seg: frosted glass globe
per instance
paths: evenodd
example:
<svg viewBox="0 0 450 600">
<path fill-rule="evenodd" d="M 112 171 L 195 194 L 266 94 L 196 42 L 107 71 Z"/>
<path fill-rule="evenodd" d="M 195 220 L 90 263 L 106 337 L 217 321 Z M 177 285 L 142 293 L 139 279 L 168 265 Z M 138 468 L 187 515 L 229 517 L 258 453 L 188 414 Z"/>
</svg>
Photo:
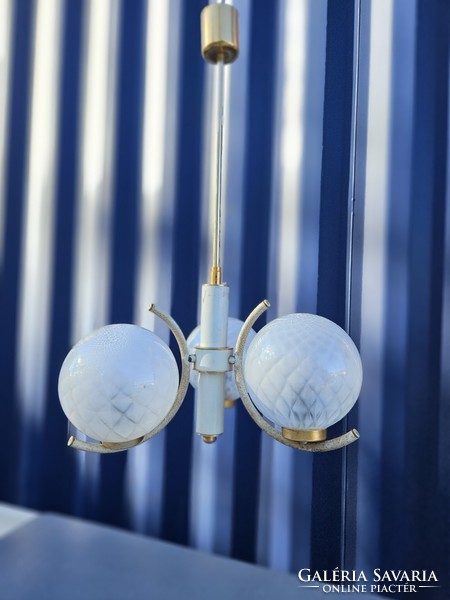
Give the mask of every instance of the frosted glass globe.
<svg viewBox="0 0 450 600">
<path fill-rule="evenodd" d="M 227 338 L 227 346 L 234 348 L 236 344 L 243 322 L 237 318 L 228 317 Z M 225 383 L 225 396 L 224 400 L 235 400 L 240 396 L 236 386 L 233 371 L 226 372 Z M 187 340 L 190 354 L 195 354 L 195 346 L 200 345 L 200 338 L 201 326 L 199 325 L 192 331 Z M 198 386 L 198 372 L 191 368 L 190 383 L 196 390 Z M 257 333 L 252 329 L 249 333 L 247 338 L 247 342 L 251 342 Z M 245 356 L 246 351 L 245 349 L 244 354 Z M 248 343 L 247 343 L 246 348 L 248 347 Z"/>
<path fill-rule="evenodd" d="M 133 440 L 146 434 L 161 422 L 169 411 L 175 399 L 178 387 L 178 368 L 174 357 L 168 346 L 153 332 L 131 324 L 115 324 L 100 328 L 76 344 L 69 352 L 60 371 L 58 389 L 61 405 L 67 417 L 78 429 L 91 438 L 107 442 L 121 442 Z"/>
<path fill-rule="evenodd" d="M 250 345 L 244 363 L 244 377 L 253 402 L 263 415 L 275 424 L 281 427 L 300 430 L 325 429 L 337 422 L 348 413 L 358 398 L 362 383 L 362 366 L 357 348 L 346 332 L 334 323 L 320 316 L 297 313 L 276 319 L 262 328 Z"/>
</svg>

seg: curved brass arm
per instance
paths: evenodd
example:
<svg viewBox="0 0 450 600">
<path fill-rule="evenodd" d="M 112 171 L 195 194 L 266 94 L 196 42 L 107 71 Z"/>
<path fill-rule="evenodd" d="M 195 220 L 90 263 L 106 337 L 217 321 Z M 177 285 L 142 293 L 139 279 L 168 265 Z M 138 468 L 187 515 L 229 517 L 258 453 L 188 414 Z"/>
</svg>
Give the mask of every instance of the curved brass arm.
<svg viewBox="0 0 450 600">
<path fill-rule="evenodd" d="M 146 434 L 134 440 L 126 442 L 89 442 L 80 440 L 74 436 L 70 436 L 68 442 L 68 446 L 79 450 L 106 454 L 118 452 L 134 447 L 146 441 L 161 431 L 173 418 L 178 411 L 185 397 L 189 385 L 190 367 L 188 360 L 189 353 L 188 349 L 187 342 L 179 326 L 171 316 L 157 308 L 154 304 L 150 304 L 149 310 L 166 323 L 173 334 L 178 344 L 181 356 L 181 375 L 177 394 L 171 408 L 165 418 L 156 427 Z"/>
<path fill-rule="evenodd" d="M 282 436 L 280 432 L 267 421 L 258 410 L 253 403 L 248 393 L 243 374 L 243 352 L 247 337 L 252 327 L 258 318 L 269 308 L 270 304 L 267 300 L 264 300 L 250 313 L 241 329 L 235 348 L 235 360 L 234 369 L 236 384 L 240 394 L 243 404 L 251 417 L 261 429 L 280 443 L 296 449 L 311 452 L 325 452 L 341 448 L 354 442 L 360 437 L 358 431 L 354 429 L 336 438 L 320 442 L 301 442 L 289 440 Z"/>
</svg>

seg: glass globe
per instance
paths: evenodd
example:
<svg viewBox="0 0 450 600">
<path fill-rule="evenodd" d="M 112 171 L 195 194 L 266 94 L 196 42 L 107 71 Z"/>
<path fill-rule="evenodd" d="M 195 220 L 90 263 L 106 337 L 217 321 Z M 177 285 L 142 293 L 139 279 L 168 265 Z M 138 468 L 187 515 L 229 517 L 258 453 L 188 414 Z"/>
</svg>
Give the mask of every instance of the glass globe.
<svg viewBox="0 0 450 600">
<path fill-rule="evenodd" d="M 131 324 L 115 324 L 100 328 L 76 344 L 70 351 L 64 361 L 59 375 L 58 390 L 62 408 L 67 417 L 81 432 L 94 439 L 107 442 L 125 442 L 141 437 L 158 425 L 168 413 L 176 397 L 178 386 L 178 368 L 174 357 L 168 346 L 153 332 Z"/>
<path fill-rule="evenodd" d="M 263 327 L 251 343 L 244 361 L 244 378 L 251 397 L 258 410 L 268 419 L 278 426 L 291 430 L 323 430 L 337 422 L 348 413 L 358 398 L 362 383 L 362 366 L 358 351 L 352 340 L 342 328 L 327 319 L 316 315 L 297 313 L 278 318 Z"/>
<path fill-rule="evenodd" d="M 227 346 L 234 348 L 243 324 L 241 320 L 230 317 L 228 318 L 227 337 Z M 229 401 L 236 400 L 240 396 L 236 386 L 234 376 L 232 371 L 226 372 L 225 383 L 225 396 L 224 400 Z M 190 354 L 195 354 L 195 346 L 200 345 L 200 339 L 201 327 L 199 324 L 191 333 L 187 340 Z M 190 383 L 196 390 L 198 386 L 198 373 L 195 369 L 191 369 Z M 256 333 L 252 328 L 248 334 L 247 343 L 254 339 Z M 244 356 L 246 351 L 245 349 Z"/>
</svg>

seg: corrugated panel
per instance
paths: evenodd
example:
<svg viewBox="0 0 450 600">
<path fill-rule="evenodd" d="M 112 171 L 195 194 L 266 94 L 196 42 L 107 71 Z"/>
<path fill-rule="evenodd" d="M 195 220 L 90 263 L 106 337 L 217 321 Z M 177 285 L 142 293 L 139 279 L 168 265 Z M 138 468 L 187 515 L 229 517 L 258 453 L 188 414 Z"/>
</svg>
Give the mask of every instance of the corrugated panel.
<svg viewBox="0 0 450 600">
<path fill-rule="evenodd" d="M 168 330 L 145 311 L 151 301 L 171 312 L 187 336 L 198 322 L 200 285 L 207 275 L 209 173 L 211 126 L 208 109 L 212 87 L 211 69 L 199 57 L 199 0 L 116 0 L 106 3 L 101 0 L 0 0 L 0 315 L 1 323 L 0 368 L 4 396 L 0 433 L 0 496 L 3 500 L 90 517 L 182 543 L 283 569 L 348 567 L 435 568 L 444 578 L 450 547 L 448 497 L 448 316 L 448 75 L 449 9 L 445 0 L 344 0 L 235 1 L 241 13 L 241 58 L 228 72 L 230 87 L 226 102 L 224 268 L 231 291 L 231 315 L 243 318 L 265 296 L 273 303 L 267 318 L 295 311 L 318 312 L 348 327 L 361 349 L 366 377 L 359 406 L 337 430 L 358 425 L 362 439 L 346 451 L 314 458 L 279 446 L 261 434 L 241 406 L 226 412 L 226 435 L 214 446 L 205 446 L 193 432 L 193 390 L 172 425 L 146 445 L 114 457 L 79 455 L 65 448 L 66 422 L 57 402 L 57 372 L 72 342 L 105 323 L 128 321 L 154 328 L 168 342 Z M 435 596 L 445 598 L 445 584 Z"/>
</svg>

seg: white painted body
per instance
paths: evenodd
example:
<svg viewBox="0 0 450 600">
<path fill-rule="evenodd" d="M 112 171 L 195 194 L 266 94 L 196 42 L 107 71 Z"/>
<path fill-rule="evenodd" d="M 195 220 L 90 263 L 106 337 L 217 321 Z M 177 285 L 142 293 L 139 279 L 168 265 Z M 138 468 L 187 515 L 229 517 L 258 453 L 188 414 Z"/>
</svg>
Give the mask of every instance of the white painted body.
<svg viewBox="0 0 450 600">
<path fill-rule="evenodd" d="M 196 367 L 190 371 L 190 383 L 196 390 L 198 387 L 198 381 L 199 375 L 198 371 L 199 365 L 203 362 L 198 350 L 200 343 L 201 327 L 199 324 L 191 333 L 187 339 L 187 343 L 190 355 L 196 355 Z M 245 322 L 229 316 L 228 320 L 227 343 L 228 347 L 234 349 L 240 332 Z M 233 371 L 229 365 L 230 370 L 226 373 L 225 380 L 225 401 L 237 400 L 240 395 L 235 383 L 235 379 Z M 244 351 L 244 356 L 249 343 L 254 339 L 256 332 L 252 329 L 248 332 L 247 345 Z"/>
<path fill-rule="evenodd" d="M 211 349 L 211 352 L 200 351 L 194 368 L 199 372 L 197 399 L 196 426 L 196 432 L 201 435 L 219 435 L 223 433 L 224 427 L 224 413 L 225 379 L 226 373 L 230 368 L 224 358 L 224 352 L 216 352 L 227 348 L 227 336 L 229 305 L 229 288 L 225 285 L 217 285 L 203 284 L 202 289 L 202 296 L 200 349 Z M 228 356 L 232 353 L 230 349 Z"/>
</svg>

